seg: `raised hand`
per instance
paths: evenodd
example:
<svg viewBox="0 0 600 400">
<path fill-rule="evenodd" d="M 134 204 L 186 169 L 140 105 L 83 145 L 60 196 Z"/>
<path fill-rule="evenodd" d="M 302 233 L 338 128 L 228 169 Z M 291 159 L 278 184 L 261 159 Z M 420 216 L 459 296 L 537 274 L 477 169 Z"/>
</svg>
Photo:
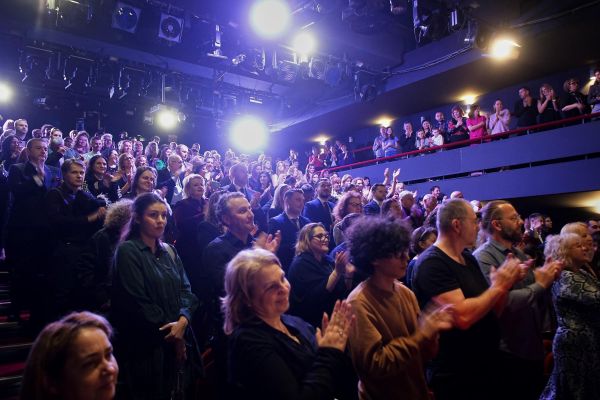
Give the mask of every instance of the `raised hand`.
<svg viewBox="0 0 600 400">
<path fill-rule="evenodd" d="M 399 168 L 395 170 L 392 175 L 394 181 L 398 180 L 397 179 L 400 175 L 400 173 L 401 169 Z"/>
<path fill-rule="evenodd" d="M 421 333 L 428 338 L 434 338 L 440 331 L 452 329 L 454 317 L 453 312 L 453 305 L 449 304 L 448 305 L 438 306 L 429 306 L 419 315 L 419 324 Z"/>
<path fill-rule="evenodd" d="M 348 254 L 345 250 L 341 252 L 337 253 L 335 259 L 335 269 L 338 273 L 339 274 L 344 274 L 346 270 L 346 266 L 348 263 Z"/>
<path fill-rule="evenodd" d="M 504 263 L 498 268 L 492 267 L 490 273 L 491 287 L 495 287 L 507 292 L 520 277 L 521 269 L 519 260 L 511 253 L 509 253 Z"/>
<path fill-rule="evenodd" d="M 270 234 L 268 235 L 262 231 L 256 239 L 254 246 L 267 250 L 273 253 L 276 253 L 279 247 L 281 240 L 281 232 L 277 231 L 274 235 Z"/>
<path fill-rule="evenodd" d="M 345 349 L 348 337 L 355 320 L 355 317 L 350 304 L 345 301 L 341 301 L 337 300 L 335 304 L 334 309 L 331 315 L 331 318 L 328 318 L 326 313 L 324 313 L 322 323 L 322 329 L 317 328 L 316 338 L 319 347 L 328 347 L 335 348 L 341 351 Z"/>
<path fill-rule="evenodd" d="M 548 288 L 559 276 L 565 265 L 561 262 L 552 260 L 550 257 L 546 259 L 545 263 L 542 267 L 534 269 L 534 273 L 535 281 L 544 288 Z"/>
</svg>

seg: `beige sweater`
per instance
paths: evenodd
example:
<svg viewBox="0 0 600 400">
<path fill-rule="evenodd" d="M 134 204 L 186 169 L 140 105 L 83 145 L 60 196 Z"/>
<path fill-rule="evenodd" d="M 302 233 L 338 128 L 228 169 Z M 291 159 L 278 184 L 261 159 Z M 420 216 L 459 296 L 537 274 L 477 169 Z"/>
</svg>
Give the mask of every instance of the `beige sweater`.
<svg viewBox="0 0 600 400">
<path fill-rule="evenodd" d="M 393 291 L 384 291 L 374 286 L 367 280 L 354 289 L 348 298 L 356 314 L 356 330 L 350 337 L 349 343 L 352 359 L 360 379 L 359 386 L 359 399 L 379 399 L 426 400 L 430 398 L 424 375 L 424 362 L 434 356 L 437 351 L 437 340 L 426 339 L 419 331 L 417 317 L 420 311 L 415 295 L 401 283 L 396 283 Z"/>
</svg>

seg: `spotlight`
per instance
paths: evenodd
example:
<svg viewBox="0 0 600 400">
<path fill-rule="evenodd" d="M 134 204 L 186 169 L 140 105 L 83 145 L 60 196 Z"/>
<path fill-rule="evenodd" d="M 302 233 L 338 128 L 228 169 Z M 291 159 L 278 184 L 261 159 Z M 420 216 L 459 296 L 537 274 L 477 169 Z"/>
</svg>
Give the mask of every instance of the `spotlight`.
<svg viewBox="0 0 600 400">
<path fill-rule="evenodd" d="M 178 124 L 178 117 L 177 113 L 172 110 L 167 109 L 163 109 L 156 114 L 156 122 L 159 127 L 165 130 L 173 130 Z"/>
<path fill-rule="evenodd" d="M 115 9 L 112 16 L 112 27 L 117 29 L 131 33 L 135 33 L 140 19 L 141 9 L 133 6 L 126 3 L 121 2 L 117 2 Z"/>
<path fill-rule="evenodd" d="M 1 82 L 0 83 L 0 102 L 4 103 L 10 101 L 12 97 L 13 93 L 13 92 L 10 86 L 5 83 Z"/>
<path fill-rule="evenodd" d="M 496 59 L 503 60 L 501 59 L 515 58 L 518 54 L 518 48 L 522 47 L 510 38 L 504 38 L 500 37 L 493 40 L 490 46 L 490 56 Z"/>
<path fill-rule="evenodd" d="M 250 11 L 250 22 L 253 29 L 262 37 L 266 39 L 275 39 L 285 32 L 290 21 L 291 15 L 290 10 L 285 1 L 277 0 L 260 0 L 253 5 Z"/>
<path fill-rule="evenodd" d="M 389 127 L 392 125 L 393 119 L 388 117 L 380 117 L 376 122 L 376 123 L 378 126 Z"/>
<path fill-rule="evenodd" d="M 183 28 L 184 24 L 184 19 L 173 16 L 165 13 L 161 13 L 161 17 L 160 22 L 158 36 L 163 39 L 172 42 L 180 43 L 182 39 Z"/>
<path fill-rule="evenodd" d="M 302 32 L 296 36 L 293 42 L 293 46 L 294 50 L 302 56 L 306 57 L 314 52 L 316 46 L 316 42 L 314 38 L 310 33 L 306 32 Z"/>
<path fill-rule="evenodd" d="M 245 116 L 239 118 L 232 124 L 230 132 L 230 139 L 233 145 L 239 148 L 240 151 L 253 152 L 259 150 L 265 147 L 267 141 L 268 129 L 265 123 L 259 118 L 252 116 Z"/>
<path fill-rule="evenodd" d="M 476 100 L 476 95 L 471 94 L 467 94 L 462 97 L 463 102 L 468 106 L 474 104 Z"/>
</svg>

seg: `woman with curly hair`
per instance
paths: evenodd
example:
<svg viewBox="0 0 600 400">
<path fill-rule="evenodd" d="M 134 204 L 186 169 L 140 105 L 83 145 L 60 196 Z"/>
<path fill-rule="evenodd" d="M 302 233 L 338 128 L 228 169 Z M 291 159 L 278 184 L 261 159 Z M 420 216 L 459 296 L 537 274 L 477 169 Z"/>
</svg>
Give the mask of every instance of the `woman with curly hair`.
<svg viewBox="0 0 600 400">
<path fill-rule="evenodd" d="M 554 367 L 547 386 L 539 399 L 546 400 L 565 398 L 579 400 L 600 398 L 600 326 L 598 317 L 600 313 L 600 281 L 588 265 L 590 252 L 583 238 L 575 233 L 562 233 L 547 239 L 544 255 L 564 264 L 564 269 L 551 287 L 552 299 L 557 318 L 558 326 L 553 342 Z"/>
<path fill-rule="evenodd" d="M 332 213 L 334 218 L 333 236 L 335 244 L 339 244 L 344 241 L 342 232 L 340 226 L 341 221 L 349 214 L 354 213 L 363 214 L 362 197 L 358 192 L 350 191 L 342 195 L 342 196 L 338 201 L 333 209 Z"/>
<path fill-rule="evenodd" d="M 349 342 L 352 359 L 360 380 L 359 399 L 431 399 L 423 371 L 425 363 L 437 353 L 439 332 L 452 328 L 452 316 L 448 307 L 434 309 L 422 314 L 414 294 L 398 281 L 406 272 L 410 239 L 409 229 L 399 222 L 373 217 L 363 218 L 352 225 L 348 233 L 350 254 L 358 270 L 369 277 L 358 285 L 347 298 L 356 314 L 358 335 L 351 336 Z"/>
</svg>

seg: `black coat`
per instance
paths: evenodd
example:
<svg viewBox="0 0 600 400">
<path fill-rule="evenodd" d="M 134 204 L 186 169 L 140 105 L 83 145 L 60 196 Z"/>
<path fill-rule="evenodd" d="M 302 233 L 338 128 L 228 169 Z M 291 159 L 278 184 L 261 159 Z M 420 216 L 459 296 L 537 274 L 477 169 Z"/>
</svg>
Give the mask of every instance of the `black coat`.
<svg viewBox="0 0 600 400">
<path fill-rule="evenodd" d="M 268 234 L 274 234 L 279 230 L 281 233 L 281 240 L 279 248 L 276 254 L 278 257 L 286 273 L 291 264 L 295 254 L 295 247 L 299 230 L 311 221 L 301 215 L 298 218 L 300 229 L 291 221 L 285 213 L 282 213 L 269 220 L 269 225 Z"/>
</svg>

